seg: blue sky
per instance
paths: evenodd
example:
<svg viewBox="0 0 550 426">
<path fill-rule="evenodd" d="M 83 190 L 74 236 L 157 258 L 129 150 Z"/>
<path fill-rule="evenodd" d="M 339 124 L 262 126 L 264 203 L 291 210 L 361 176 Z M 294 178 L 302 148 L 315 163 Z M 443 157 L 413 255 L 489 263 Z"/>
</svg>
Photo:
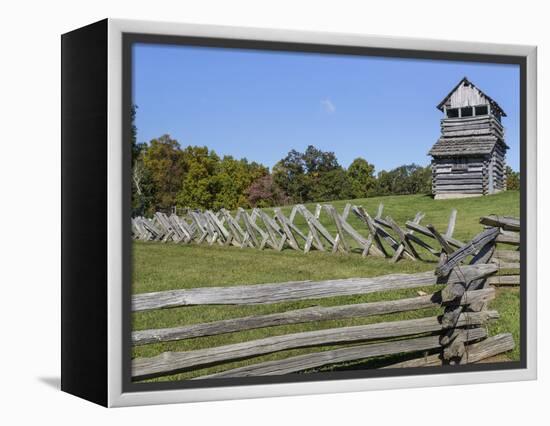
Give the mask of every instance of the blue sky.
<svg viewBox="0 0 550 426">
<path fill-rule="evenodd" d="M 464 75 L 500 104 L 509 117 L 502 118 L 508 146 L 507 160 L 514 170 L 519 170 L 519 66 L 510 65 L 350 56 L 215 48 L 136 44 L 134 48 L 134 77 L 133 98 L 138 107 L 136 118 L 139 142 L 146 142 L 163 134 L 169 134 L 183 146 L 192 145 L 207 146 L 220 154 L 256 161 L 271 167 L 291 149 L 302 151 L 310 144 L 324 150 L 334 151 L 341 165 L 347 167 L 355 157 L 362 157 L 374 165 L 378 171 L 410 163 L 429 165 L 430 157 L 426 155 L 439 136 L 439 121 L 443 114 L 435 107 Z"/>
</svg>

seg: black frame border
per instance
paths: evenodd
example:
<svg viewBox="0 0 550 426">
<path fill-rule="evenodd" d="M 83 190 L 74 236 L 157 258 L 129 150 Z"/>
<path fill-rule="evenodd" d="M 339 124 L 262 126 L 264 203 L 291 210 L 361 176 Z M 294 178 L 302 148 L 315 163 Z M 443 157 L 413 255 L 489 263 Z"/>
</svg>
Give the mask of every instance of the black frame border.
<svg viewBox="0 0 550 426">
<path fill-rule="evenodd" d="M 312 374 L 297 374 L 235 378 L 204 379 L 199 381 L 185 380 L 169 382 L 135 383 L 131 381 L 131 242 L 131 152 L 130 131 L 133 81 L 132 68 L 132 46 L 137 43 L 167 45 L 238 49 L 320 54 L 331 54 L 351 56 L 370 56 L 399 59 L 408 59 L 473 62 L 518 65 L 520 69 L 520 228 L 521 235 L 520 250 L 521 265 L 520 282 L 527 283 L 527 185 L 525 172 L 527 168 L 527 128 L 526 124 L 527 104 L 527 57 L 523 56 L 401 49 L 355 46 L 224 38 L 127 33 L 122 33 L 122 139 L 123 143 L 122 192 L 122 271 L 123 275 L 122 290 L 122 335 L 127 337 L 122 343 L 122 392 L 133 392 L 211 388 L 267 384 L 296 383 L 388 377 L 425 375 L 523 369 L 527 368 L 527 294 L 525 285 L 520 286 L 520 360 L 487 364 L 470 364 L 454 366 L 404 368 L 400 369 L 335 371 Z"/>
</svg>

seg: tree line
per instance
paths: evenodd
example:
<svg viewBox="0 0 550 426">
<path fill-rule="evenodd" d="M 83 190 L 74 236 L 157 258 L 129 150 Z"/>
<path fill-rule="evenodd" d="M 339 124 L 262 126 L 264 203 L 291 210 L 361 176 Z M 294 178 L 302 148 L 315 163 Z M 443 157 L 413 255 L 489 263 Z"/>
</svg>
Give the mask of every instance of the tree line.
<svg viewBox="0 0 550 426">
<path fill-rule="evenodd" d="M 137 143 L 137 129 L 133 123 L 131 130 L 132 146 L 132 215 L 151 215 L 156 211 L 170 212 L 173 208 L 230 209 L 256 207 L 266 207 L 289 204 L 361 198 L 386 195 L 431 194 L 431 168 L 413 164 L 403 165 L 388 171 L 383 170 L 375 174 L 375 167 L 362 157 L 355 158 L 347 169 L 340 165 L 333 151 L 323 151 L 311 145 L 303 152 L 292 150 L 271 169 L 259 163 L 227 156 L 220 157 L 208 147 L 190 146 L 182 148 L 178 141 L 167 135 L 151 140 L 149 144 Z M 519 174 L 507 166 L 507 189 L 519 189 Z M 132 111 L 132 124 L 135 117 L 135 107 Z"/>
<path fill-rule="evenodd" d="M 149 215 L 157 211 L 170 211 L 174 206 L 207 209 L 263 207 L 299 203 L 361 198 L 379 195 L 424 193 L 431 193 L 431 172 L 429 167 L 423 167 L 413 164 L 401 166 L 389 171 L 382 171 L 375 175 L 375 167 L 363 158 L 356 158 L 347 169 L 340 165 L 334 153 L 323 151 L 311 145 L 303 152 L 292 150 L 270 170 L 262 164 L 228 156 L 221 157 L 208 147 L 188 146 L 183 149 L 179 143 L 168 135 L 164 135 L 147 143 L 133 144 L 132 155 L 132 207 L 134 215 Z"/>
</svg>

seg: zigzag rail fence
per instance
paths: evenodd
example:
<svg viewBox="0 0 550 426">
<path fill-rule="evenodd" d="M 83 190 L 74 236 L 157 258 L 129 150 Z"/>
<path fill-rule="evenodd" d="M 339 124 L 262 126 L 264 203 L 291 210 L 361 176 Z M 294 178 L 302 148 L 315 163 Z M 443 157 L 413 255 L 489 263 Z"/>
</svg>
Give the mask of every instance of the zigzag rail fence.
<svg viewBox="0 0 550 426">
<path fill-rule="evenodd" d="M 132 297 L 133 312 L 199 305 L 238 305 L 261 304 L 388 291 L 440 285 L 440 290 L 410 298 L 338 306 L 314 307 L 161 329 L 133 331 L 133 345 L 145 345 L 282 325 L 389 314 L 431 308 L 441 308 L 440 316 L 307 331 L 182 352 L 165 352 L 153 357 L 134 358 L 132 362 L 132 377 L 135 381 L 165 376 L 245 359 L 252 360 L 249 365 L 200 376 L 194 379 L 272 375 L 296 373 L 340 363 L 390 355 L 408 355 L 413 358 L 379 367 L 394 368 L 474 363 L 513 349 L 515 344 L 510 332 L 488 337 L 486 323 L 499 317 L 498 312 L 488 309 L 488 303 L 495 298 L 494 285 L 519 285 L 519 219 L 492 215 L 479 219 L 486 229 L 466 243 L 453 238 L 457 212 L 452 211 L 446 231 L 441 233 L 433 226 L 420 224 L 424 214 L 419 213 L 402 228 L 390 217 L 382 218 L 383 205 L 373 219 L 362 207 L 348 204 L 341 215 L 332 205 L 318 205 L 314 213 L 299 205 L 294 207 L 288 219 L 280 209 L 274 209 L 274 217 L 259 209 L 248 212 L 240 208 L 234 217 L 227 211 L 190 211 L 186 217 L 157 213 L 154 219 L 136 218 L 132 220 L 134 239 L 182 243 L 201 243 L 281 250 L 285 247 L 306 252 L 312 249 L 351 252 L 347 239 L 351 238 L 359 247 L 363 256 L 385 256 L 395 262 L 403 257 L 421 261 L 418 246 L 439 260 L 435 271 L 412 274 L 395 274 L 376 277 L 186 289 L 137 294 Z M 255 357 L 296 348 L 315 348 L 314 352 L 272 361 L 254 362 Z M 368 231 L 366 238 L 346 221 L 351 212 L 358 216 Z M 333 219 L 337 232 L 334 236 L 318 220 L 323 209 Z M 309 231 L 305 234 L 293 223 L 298 213 L 306 220 Z M 430 245 L 414 232 L 434 240 Z M 501 250 L 502 244 L 515 246 L 514 250 Z M 337 345 L 336 349 L 322 350 L 328 344 Z"/>
</svg>

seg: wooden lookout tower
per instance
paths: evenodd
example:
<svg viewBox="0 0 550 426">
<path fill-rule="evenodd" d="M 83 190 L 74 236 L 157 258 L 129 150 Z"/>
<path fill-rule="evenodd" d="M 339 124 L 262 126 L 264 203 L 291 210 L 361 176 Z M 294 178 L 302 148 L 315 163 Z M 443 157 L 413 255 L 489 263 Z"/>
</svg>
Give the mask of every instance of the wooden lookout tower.
<svg viewBox="0 0 550 426">
<path fill-rule="evenodd" d="M 436 107 L 444 113 L 444 117 L 441 121 L 441 136 L 429 152 L 432 157 L 432 191 L 436 199 L 471 197 L 492 194 L 506 189 L 505 156 L 508 147 L 504 140 L 504 130 L 500 120 L 507 115 L 496 102 L 464 77 Z"/>
</svg>

